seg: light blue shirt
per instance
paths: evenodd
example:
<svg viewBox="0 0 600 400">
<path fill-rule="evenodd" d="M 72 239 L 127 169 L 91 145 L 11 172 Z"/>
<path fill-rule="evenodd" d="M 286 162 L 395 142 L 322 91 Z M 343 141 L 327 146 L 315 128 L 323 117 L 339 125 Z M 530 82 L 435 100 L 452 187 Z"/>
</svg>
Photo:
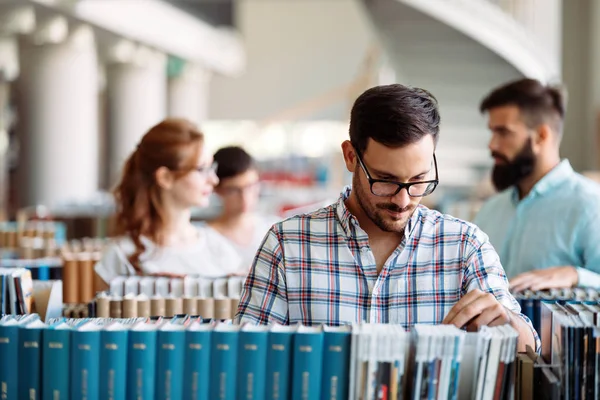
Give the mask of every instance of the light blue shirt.
<svg viewBox="0 0 600 400">
<path fill-rule="evenodd" d="M 578 271 L 579 285 L 600 288 L 600 247 L 600 185 L 584 177 L 573 170 L 568 160 L 564 160 L 540 180 L 526 197 L 519 201 L 518 191 L 516 187 L 509 188 L 490 198 L 483 206 L 474 221 L 489 237 L 490 241 L 497 251 L 503 266 L 509 279 L 523 272 L 557 266 L 576 266 Z"/>
</svg>

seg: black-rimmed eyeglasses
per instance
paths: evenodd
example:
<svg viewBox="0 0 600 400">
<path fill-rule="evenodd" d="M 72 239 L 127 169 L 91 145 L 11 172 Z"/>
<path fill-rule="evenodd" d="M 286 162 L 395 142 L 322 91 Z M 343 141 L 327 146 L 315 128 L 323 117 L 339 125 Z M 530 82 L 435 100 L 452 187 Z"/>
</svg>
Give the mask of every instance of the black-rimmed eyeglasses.
<svg viewBox="0 0 600 400">
<path fill-rule="evenodd" d="M 385 197 L 392 197 L 399 193 L 402 189 L 406 188 L 408 195 L 412 197 L 423 197 L 432 193 L 439 183 L 438 174 L 437 162 L 435 154 L 433 154 L 433 159 L 435 171 L 435 179 L 431 180 L 405 183 L 387 180 L 378 179 L 374 179 L 368 171 L 358 152 L 356 152 L 357 158 L 369 182 L 371 193 L 376 196 Z"/>
</svg>

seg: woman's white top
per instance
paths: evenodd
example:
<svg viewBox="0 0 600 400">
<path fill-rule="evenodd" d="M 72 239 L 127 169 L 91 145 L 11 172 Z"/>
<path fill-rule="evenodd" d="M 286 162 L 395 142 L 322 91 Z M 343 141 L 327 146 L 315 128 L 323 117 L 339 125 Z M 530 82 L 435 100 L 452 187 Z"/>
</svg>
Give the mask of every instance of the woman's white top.
<svg viewBox="0 0 600 400">
<path fill-rule="evenodd" d="M 207 234 L 205 230 L 200 228 L 197 241 L 190 245 L 179 247 L 159 247 L 147 237 L 142 236 L 141 240 L 146 249 L 139 258 L 143 274 L 169 273 L 183 275 L 198 275 L 203 277 L 214 278 L 224 277 L 228 275 L 234 274 L 240 270 L 241 259 L 237 251 L 225 238 Z M 119 276 L 130 276 L 137 274 L 127 258 L 136 250 L 133 241 L 128 237 L 119 237 L 107 246 L 100 261 L 95 266 L 96 273 L 107 283 Z"/>
<path fill-rule="evenodd" d="M 262 215 L 257 217 L 257 221 L 252 234 L 252 238 L 248 244 L 244 246 L 232 241 L 207 224 L 203 226 L 205 229 L 207 235 L 215 240 L 219 238 L 228 242 L 231 247 L 235 249 L 241 260 L 240 267 L 237 272 L 239 274 L 243 274 L 248 272 L 260 247 L 265 236 L 273 225 L 281 220 L 281 218 L 274 216 Z"/>
</svg>

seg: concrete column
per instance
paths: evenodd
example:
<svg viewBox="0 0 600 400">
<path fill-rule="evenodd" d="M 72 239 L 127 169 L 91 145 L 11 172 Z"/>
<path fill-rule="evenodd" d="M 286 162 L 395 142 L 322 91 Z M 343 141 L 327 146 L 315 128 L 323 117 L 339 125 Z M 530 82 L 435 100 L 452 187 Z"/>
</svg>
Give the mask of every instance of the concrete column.
<svg viewBox="0 0 600 400">
<path fill-rule="evenodd" d="M 172 73 L 168 81 L 168 116 L 186 118 L 199 126 L 207 119 L 208 115 L 209 86 L 210 82 L 210 72 L 200 66 L 187 62 L 183 62 L 182 66 Z"/>
<path fill-rule="evenodd" d="M 108 155 L 109 185 L 114 185 L 119 179 L 124 162 L 135 148 L 141 138 L 147 130 L 165 118 L 166 114 L 166 58 L 164 54 L 140 47 L 123 50 L 116 49 L 116 55 L 106 68 L 108 127 L 109 134 L 108 143 Z"/>
<path fill-rule="evenodd" d="M 98 190 L 97 122 L 98 118 L 98 78 L 97 55 L 93 31 L 87 25 L 68 30 L 66 20 L 57 18 L 40 25 L 38 30 L 33 35 L 21 38 L 19 47 L 20 73 L 18 84 L 19 112 L 18 126 L 20 147 L 19 166 L 19 202 L 21 206 L 41 204 L 52 205 L 68 201 L 87 199 Z"/>
<path fill-rule="evenodd" d="M 600 48 L 600 38 L 596 36 L 600 25 L 600 4 L 595 0 L 563 1 L 563 59 L 563 80 L 569 92 L 565 125 L 565 130 L 561 146 L 561 155 L 569 159 L 574 168 L 581 171 L 599 168 L 598 155 L 599 151 L 598 142 L 597 119 L 600 112 L 600 103 L 594 103 L 594 94 L 600 82 L 599 62 Z"/>
</svg>

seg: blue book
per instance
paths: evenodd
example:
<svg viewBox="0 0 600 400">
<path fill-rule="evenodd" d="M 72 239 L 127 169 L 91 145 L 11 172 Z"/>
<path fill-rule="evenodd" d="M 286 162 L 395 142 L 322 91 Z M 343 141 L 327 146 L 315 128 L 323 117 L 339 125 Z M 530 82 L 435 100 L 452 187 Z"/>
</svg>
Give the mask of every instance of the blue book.
<svg viewBox="0 0 600 400">
<path fill-rule="evenodd" d="M 127 352 L 129 361 L 127 371 L 127 399 L 153 400 L 155 392 L 156 360 L 157 325 L 143 322 L 138 322 L 129 330 L 128 344 L 128 348 Z"/>
<path fill-rule="evenodd" d="M 211 367 L 210 353 L 212 332 L 213 328 L 213 324 L 204 324 L 200 322 L 192 322 L 186 332 L 185 361 L 183 383 L 183 400 L 209 400 L 209 378 Z"/>
<path fill-rule="evenodd" d="M 100 354 L 100 331 L 103 327 L 92 322 L 87 322 L 78 326 L 72 331 L 71 340 L 71 400 L 79 399 L 94 400 L 99 400 L 99 376 Z"/>
<path fill-rule="evenodd" d="M 19 349 L 19 326 L 21 326 L 39 320 L 38 316 L 34 314 L 14 317 L 13 316 L 5 317 L 0 320 L 0 399 L 5 400 L 15 400 L 19 399 L 18 393 Z"/>
<path fill-rule="evenodd" d="M 101 334 L 101 343 L 99 383 L 100 388 L 99 395 L 101 400 L 126 400 L 126 394 L 127 352 L 127 344 L 128 334 L 127 327 L 118 322 L 113 322 L 103 327 Z"/>
<path fill-rule="evenodd" d="M 218 323 L 214 329 L 211 346 L 211 362 L 212 366 L 210 380 L 210 400 L 236 400 L 236 382 L 237 362 L 238 336 L 239 326 L 225 323 Z"/>
<path fill-rule="evenodd" d="M 43 341 L 42 360 L 43 371 L 42 375 L 42 398 L 56 400 L 68 400 L 70 391 L 70 360 L 71 332 L 72 328 L 65 322 L 60 321 L 52 324 L 43 332 L 42 337 Z"/>
<path fill-rule="evenodd" d="M 156 381 L 156 397 L 160 399 L 171 400 L 178 400 L 182 399 L 183 391 L 183 371 L 185 343 L 185 326 L 178 324 L 173 324 L 167 321 L 158 329 L 157 339 L 157 364 L 156 368 L 157 372 Z"/>
<path fill-rule="evenodd" d="M 267 356 L 266 400 L 284 400 L 289 399 L 291 391 L 291 373 L 293 342 L 294 334 L 297 329 L 297 325 L 288 326 L 280 325 L 273 325 L 269 333 Z"/>
<path fill-rule="evenodd" d="M 351 326 L 334 327 L 330 326 L 324 326 L 323 343 L 323 369 L 321 397 L 322 400 L 344 400 L 348 398 L 349 378 L 349 365 L 351 334 Z"/>
<path fill-rule="evenodd" d="M 18 396 L 17 392 L 18 388 L 18 343 L 19 321 L 12 318 L 3 318 L 0 325 L 0 399 L 13 400 L 17 400 Z"/>
<path fill-rule="evenodd" d="M 293 351 L 292 384 L 292 400 L 318 399 L 321 393 L 323 342 L 323 334 L 322 327 L 311 327 L 300 325 L 294 337 Z"/>
<path fill-rule="evenodd" d="M 19 398 L 23 399 L 36 400 L 41 399 L 41 374 L 42 368 L 41 364 L 42 346 L 43 345 L 42 334 L 47 325 L 39 320 L 34 321 L 34 322 L 21 326 L 19 330 L 19 355 L 18 376 L 19 374 L 18 388 Z"/>
<path fill-rule="evenodd" d="M 269 327 L 264 325 L 244 325 L 239 332 L 237 384 L 237 399 L 256 400 L 263 400 L 265 397 L 266 379 L 266 365 Z"/>
</svg>

